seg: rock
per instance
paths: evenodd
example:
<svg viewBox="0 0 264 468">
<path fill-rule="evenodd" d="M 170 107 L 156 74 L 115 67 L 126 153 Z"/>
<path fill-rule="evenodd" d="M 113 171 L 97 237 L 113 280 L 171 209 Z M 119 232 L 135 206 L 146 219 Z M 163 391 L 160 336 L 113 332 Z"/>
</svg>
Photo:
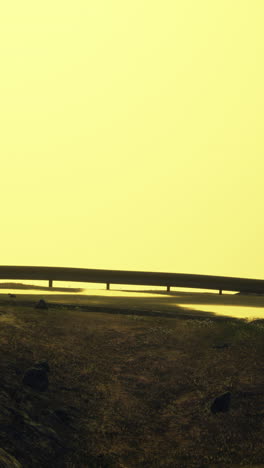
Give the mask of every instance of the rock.
<svg viewBox="0 0 264 468">
<path fill-rule="evenodd" d="M 11 363 L 6 368 L 6 373 L 1 367 L 0 398 L 0 447 L 0 468 L 11 468 L 55 466 L 62 466 L 61 461 L 67 453 L 77 450 L 75 444 L 78 444 L 78 437 L 80 412 L 75 407 L 60 405 L 58 397 L 54 403 L 49 392 L 43 393 L 33 390 L 46 390 L 48 383 L 47 373 L 51 370 L 47 360 L 43 360 L 35 363 L 24 373 L 23 384 L 17 382 L 18 376 L 12 370 L 17 366 L 17 362 Z"/>
<path fill-rule="evenodd" d="M 29 386 L 34 389 L 39 391 L 43 391 L 47 390 L 49 382 L 48 380 L 47 371 L 49 371 L 49 367 L 47 362 L 37 363 L 34 367 L 29 368 L 26 372 L 25 372 L 22 383 Z"/>
<path fill-rule="evenodd" d="M 45 300 L 41 299 L 40 299 L 38 303 L 35 306 L 35 308 L 42 309 L 48 309 L 48 305 Z"/>
<path fill-rule="evenodd" d="M 231 396 L 231 392 L 226 392 L 226 393 L 216 398 L 211 406 L 211 412 L 215 414 L 215 413 L 220 412 L 227 412 L 229 409 Z"/>
<path fill-rule="evenodd" d="M 5 450 L 1 448 L 0 449 L 0 468 L 22 468 L 22 466 L 18 461 L 16 458 L 11 455 Z"/>
</svg>

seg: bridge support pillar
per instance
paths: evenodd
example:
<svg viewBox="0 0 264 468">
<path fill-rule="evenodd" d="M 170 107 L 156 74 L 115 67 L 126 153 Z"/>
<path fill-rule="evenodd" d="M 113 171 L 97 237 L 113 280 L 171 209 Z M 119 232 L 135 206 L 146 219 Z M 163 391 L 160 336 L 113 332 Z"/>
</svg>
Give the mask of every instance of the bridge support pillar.
<svg viewBox="0 0 264 468">
<path fill-rule="evenodd" d="M 167 286 L 167 292 L 170 292 L 170 286 Z"/>
<path fill-rule="evenodd" d="M 53 280 L 49 280 L 49 287 L 52 288 Z"/>
<path fill-rule="evenodd" d="M 107 283 L 106 285 L 106 289 L 109 290 L 110 290 L 110 283 Z"/>
<path fill-rule="evenodd" d="M 219 290 L 219 295 L 222 295 L 222 290 Z"/>
</svg>

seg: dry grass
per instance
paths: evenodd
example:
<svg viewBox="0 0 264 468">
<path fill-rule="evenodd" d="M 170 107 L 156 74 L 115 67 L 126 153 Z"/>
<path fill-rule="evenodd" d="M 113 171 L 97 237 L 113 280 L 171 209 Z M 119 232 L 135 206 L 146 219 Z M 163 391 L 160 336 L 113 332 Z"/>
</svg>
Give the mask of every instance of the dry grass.
<svg viewBox="0 0 264 468">
<path fill-rule="evenodd" d="M 264 330 L 263 324 L 249 324 L 241 320 L 188 319 L 166 318 L 132 314 L 127 315 L 59 309 L 55 307 L 43 311 L 27 306 L 0 305 L 0 333 L 1 367 L 14 359 L 24 372 L 35 361 L 47 359 L 51 369 L 47 394 L 51 402 L 55 399 L 66 404 L 75 406 L 82 411 L 78 426 L 79 438 L 75 442 L 74 452 L 61 461 L 61 467 L 75 468 L 84 467 L 196 467 L 263 466 L 264 454 L 263 432 L 264 426 L 263 368 L 264 356 L 263 336 Z M 210 411 L 210 406 L 214 398 L 229 389 L 232 393 L 231 411 L 213 415 Z M 227 342 L 232 346 L 222 349 L 215 349 L 211 346 Z M 75 389 L 70 391 L 62 390 L 61 386 Z"/>
</svg>

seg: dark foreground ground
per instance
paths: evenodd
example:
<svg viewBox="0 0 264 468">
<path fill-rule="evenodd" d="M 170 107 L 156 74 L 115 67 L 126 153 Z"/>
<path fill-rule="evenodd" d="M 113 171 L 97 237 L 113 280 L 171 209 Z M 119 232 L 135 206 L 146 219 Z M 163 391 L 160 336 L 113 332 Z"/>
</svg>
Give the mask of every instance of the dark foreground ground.
<svg viewBox="0 0 264 468">
<path fill-rule="evenodd" d="M 226 317 L 218 318 L 211 313 L 183 312 L 181 308 L 168 313 L 148 312 L 146 308 L 126 309 L 123 304 L 120 311 L 111 304 L 90 303 L 67 306 L 67 296 L 56 301 L 53 297 L 44 297 L 50 304 L 48 309 L 35 309 L 35 305 L 41 296 L 29 295 L 13 298 L 3 294 L 0 299 L 0 468 L 66 467 L 70 468 L 89 467 L 184 467 L 264 467 L 264 379 L 263 375 L 264 349 L 264 320 L 250 322 Z M 225 408 L 213 406 L 214 399 L 228 392 L 231 400 Z M 27 371 L 42 361 L 46 361 L 38 369 L 30 385 Z"/>
</svg>

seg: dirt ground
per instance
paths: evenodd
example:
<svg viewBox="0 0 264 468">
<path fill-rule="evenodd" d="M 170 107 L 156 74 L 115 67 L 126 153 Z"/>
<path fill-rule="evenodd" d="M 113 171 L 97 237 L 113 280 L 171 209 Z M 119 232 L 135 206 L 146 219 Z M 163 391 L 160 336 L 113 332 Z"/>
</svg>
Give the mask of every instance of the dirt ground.
<svg viewBox="0 0 264 468">
<path fill-rule="evenodd" d="M 56 302 L 50 297 L 44 297 L 50 304 L 48 310 L 34 309 L 39 296 L 28 296 L 12 298 L 2 296 L 0 302 L 0 374 L 6 376 L 14 364 L 21 374 L 36 361 L 47 360 L 50 366 L 49 387 L 45 393 L 50 408 L 56 402 L 65 406 L 70 405 L 80 410 L 76 426 L 76 436 L 72 438 L 72 450 L 51 466 L 74 468 L 85 467 L 125 467 L 129 468 L 148 467 L 264 467 L 264 372 L 264 327 L 263 320 L 249 321 L 225 317 L 218 318 L 208 313 L 183 314 L 181 309 L 169 314 L 137 309 L 126 309 L 124 305 L 119 310 L 112 304 L 80 304 L 67 306 L 67 297 Z M 212 413 L 211 406 L 215 398 L 231 391 L 231 401 L 229 411 Z M 8 448 L 16 454 L 16 440 L 11 440 Z M 21 453 L 19 462 L 26 467 L 26 460 Z M 39 466 L 46 466 L 39 457 Z M 33 444 L 32 451 L 39 450 Z"/>
</svg>

